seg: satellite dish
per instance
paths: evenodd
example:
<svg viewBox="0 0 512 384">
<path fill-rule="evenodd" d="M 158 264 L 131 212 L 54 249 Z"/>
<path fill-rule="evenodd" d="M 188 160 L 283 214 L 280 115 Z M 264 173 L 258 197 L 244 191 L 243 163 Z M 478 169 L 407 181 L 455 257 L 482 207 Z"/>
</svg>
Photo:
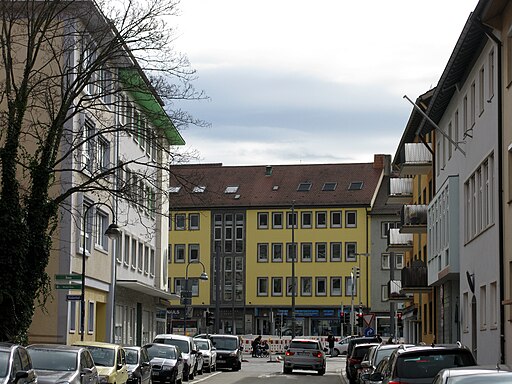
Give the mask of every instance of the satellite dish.
<svg viewBox="0 0 512 384">
<path fill-rule="evenodd" d="M 466 271 L 466 275 L 469 287 L 472 293 L 474 294 L 474 274 L 470 274 L 469 271 Z"/>
</svg>

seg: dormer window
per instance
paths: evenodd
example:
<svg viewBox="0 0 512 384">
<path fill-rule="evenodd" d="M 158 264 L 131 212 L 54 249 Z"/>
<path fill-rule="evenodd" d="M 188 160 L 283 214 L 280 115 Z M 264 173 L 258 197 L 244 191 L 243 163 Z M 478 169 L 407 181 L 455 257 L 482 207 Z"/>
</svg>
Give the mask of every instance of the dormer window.
<svg viewBox="0 0 512 384">
<path fill-rule="evenodd" d="M 297 191 L 303 192 L 307 192 L 311 189 L 311 185 L 313 185 L 309 182 L 303 182 L 305 183 L 300 183 L 297 189 Z"/>
<path fill-rule="evenodd" d="M 181 189 L 181 186 L 171 186 L 169 189 L 169 193 L 179 193 Z"/>
<path fill-rule="evenodd" d="M 322 191 L 335 191 L 336 187 L 337 187 L 337 183 L 335 182 L 327 182 L 323 184 Z"/>
<path fill-rule="evenodd" d="M 236 186 L 227 186 L 224 193 L 227 194 L 233 194 L 237 192 L 239 187 L 238 185 Z"/>
<path fill-rule="evenodd" d="M 362 181 L 358 181 L 356 182 L 351 182 L 349 188 L 347 189 L 352 190 L 361 190 L 363 186 L 363 182 Z"/>
<path fill-rule="evenodd" d="M 194 187 L 192 192 L 195 193 L 203 193 L 205 191 L 206 187 L 204 186 L 196 186 Z"/>
</svg>

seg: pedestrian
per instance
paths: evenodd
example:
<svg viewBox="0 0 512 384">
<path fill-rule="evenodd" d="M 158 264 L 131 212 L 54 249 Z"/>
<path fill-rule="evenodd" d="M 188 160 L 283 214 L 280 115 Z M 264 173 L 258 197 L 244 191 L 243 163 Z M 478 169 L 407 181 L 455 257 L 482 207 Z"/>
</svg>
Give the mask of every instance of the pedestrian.
<svg viewBox="0 0 512 384">
<path fill-rule="evenodd" d="M 262 337 L 260 334 L 259 336 L 254 339 L 251 345 L 252 347 L 252 357 L 259 357 L 260 353 L 259 352 L 259 348 Z"/>
<path fill-rule="evenodd" d="M 330 356 L 332 357 L 333 356 L 333 352 L 334 348 L 335 339 L 332 333 L 333 332 L 329 332 L 327 339 L 328 344 L 330 352 Z"/>
</svg>

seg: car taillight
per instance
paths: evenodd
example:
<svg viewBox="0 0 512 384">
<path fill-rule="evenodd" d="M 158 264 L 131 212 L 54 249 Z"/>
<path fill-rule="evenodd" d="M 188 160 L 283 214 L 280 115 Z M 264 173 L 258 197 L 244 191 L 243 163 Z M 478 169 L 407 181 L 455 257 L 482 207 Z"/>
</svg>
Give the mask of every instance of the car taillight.
<svg viewBox="0 0 512 384">
<path fill-rule="evenodd" d="M 286 351 L 285 355 L 287 356 L 291 356 L 295 354 L 295 352 L 290 351 Z"/>
<path fill-rule="evenodd" d="M 348 361 L 350 365 L 353 365 L 358 364 L 362 361 L 360 359 L 350 358 L 349 357 Z"/>
<path fill-rule="evenodd" d="M 313 354 L 314 357 L 321 358 L 322 356 L 322 352 L 317 352 Z"/>
</svg>

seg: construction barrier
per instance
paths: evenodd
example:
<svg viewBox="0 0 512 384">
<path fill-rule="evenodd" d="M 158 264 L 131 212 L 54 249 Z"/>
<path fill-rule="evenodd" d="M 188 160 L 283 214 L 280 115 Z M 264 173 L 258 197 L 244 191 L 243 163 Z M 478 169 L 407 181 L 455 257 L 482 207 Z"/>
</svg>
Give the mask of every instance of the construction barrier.
<svg viewBox="0 0 512 384">
<path fill-rule="evenodd" d="M 289 336 L 280 337 L 271 335 L 262 335 L 262 341 L 267 341 L 269 348 L 269 353 L 274 354 L 284 354 L 285 351 L 291 340 L 291 337 Z M 243 351 L 248 354 L 252 353 L 252 344 L 253 340 L 258 336 L 256 335 L 242 335 L 243 345 Z M 328 348 L 327 336 L 300 336 L 301 338 L 317 340 L 321 341 L 324 346 Z M 335 341 L 342 339 L 335 336 Z"/>
</svg>

